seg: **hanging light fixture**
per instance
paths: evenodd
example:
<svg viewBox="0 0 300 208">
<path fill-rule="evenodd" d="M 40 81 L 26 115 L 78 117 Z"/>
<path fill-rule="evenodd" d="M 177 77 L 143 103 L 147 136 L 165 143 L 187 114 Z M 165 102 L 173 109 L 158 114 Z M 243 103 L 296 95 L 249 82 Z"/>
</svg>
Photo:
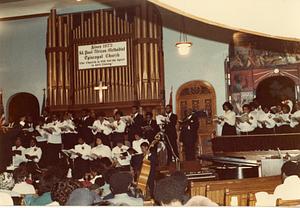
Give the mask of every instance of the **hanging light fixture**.
<svg viewBox="0 0 300 208">
<path fill-rule="evenodd" d="M 182 30 L 180 32 L 179 42 L 178 42 L 175 44 L 178 49 L 179 54 L 181 55 L 185 55 L 189 54 L 190 49 L 192 45 L 192 42 L 189 42 L 187 39 L 187 35 L 185 31 L 185 26 L 184 17 L 182 17 Z"/>
</svg>

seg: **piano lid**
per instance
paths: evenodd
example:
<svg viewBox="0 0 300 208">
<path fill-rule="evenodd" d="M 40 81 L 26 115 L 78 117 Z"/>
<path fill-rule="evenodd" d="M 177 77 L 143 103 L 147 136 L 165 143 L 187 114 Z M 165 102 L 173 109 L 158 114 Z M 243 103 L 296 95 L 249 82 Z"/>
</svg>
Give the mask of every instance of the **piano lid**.
<svg viewBox="0 0 300 208">
<path fill-rule="evenodd" d="M 253 167 L 258 166 L 261 164 L 256 160 L 247 160 L 242 158 L 230 157 L 224 157 L 209 155 L 200 155 L 198 158 L 198 159 L 203 160 L 211 161 L 213 162 L 225 164 L 228 164 L 242 166 L 249 166 Z"/>
</svg>

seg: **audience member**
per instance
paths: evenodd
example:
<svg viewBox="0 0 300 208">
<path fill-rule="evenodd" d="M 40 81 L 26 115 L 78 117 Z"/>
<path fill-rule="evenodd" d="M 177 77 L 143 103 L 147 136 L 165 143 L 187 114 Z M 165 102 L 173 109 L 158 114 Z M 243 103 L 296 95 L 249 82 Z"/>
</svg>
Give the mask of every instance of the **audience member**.
<svg viewBox="0 0 300 208">
<path fill-rule="evenodd" d="M 112 192 L 114 196 L 113 198 L 108 200 L 110 202 L 116 205 L 121 205 L 119 204 L 125 203 L 129 206 L 142 206 L 143 204 L 143 200 L 140 198 L 135 198 L 128 195 L 128 192 L 133 179 L 130 173 L 126 172 L 120 172 L 113 174 L 110 178 L 110 187 Z"/>
</svg>

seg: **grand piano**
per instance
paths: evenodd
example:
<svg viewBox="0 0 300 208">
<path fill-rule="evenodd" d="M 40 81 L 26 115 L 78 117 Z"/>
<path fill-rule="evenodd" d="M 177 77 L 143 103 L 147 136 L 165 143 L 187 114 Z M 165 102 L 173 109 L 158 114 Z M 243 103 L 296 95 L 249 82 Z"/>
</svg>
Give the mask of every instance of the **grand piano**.
<svg viewBox="0 0 300 208">
<path fill-rule="evenodd" d="M 298 155 L 300 155 L 300 133 L 287 133 L 285 134 L 271 134 L 249 135 L 220 136 L 212 139 L 211 138 L 213 154 L 202 155 L 198 158 L 203 161 L 210 161 L 213 168 L 218 172 L 220 177 L 226 179 L 240 178 L 255 177 L 276 175 L 280 175 L 280 169 L 284 161 L 289 158 L 294 158 Z"/>
</svg>

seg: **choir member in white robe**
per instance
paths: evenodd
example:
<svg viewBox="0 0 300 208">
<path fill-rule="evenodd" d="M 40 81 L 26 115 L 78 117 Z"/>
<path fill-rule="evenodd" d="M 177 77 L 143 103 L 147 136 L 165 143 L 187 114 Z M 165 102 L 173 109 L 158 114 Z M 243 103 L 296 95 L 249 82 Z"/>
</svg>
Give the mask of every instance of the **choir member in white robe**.
<svg viewBox="0 0 300 208">
<path fill-rule="evenodd" d="M 70 113 L 66 113 L 63 117 L 63 121 L 61 123 L 60 121 L 60 127 L 62 135 L 61 134 L 63 147 L 65 149 L 72 149 L 77 143 L 77 133 L 75 123 L 74 123 L 72 115 Z"/>
<path fill-rule="evenodd" d="M 259 131 L 258 132 L 262 134 L 270 134 L 274 133 L 274 128 L 276 124 L 276 122 L 274 120 L 275 114 L 271 113 L 268 107 L 266 106 L 262 106 L 263 111 L 258 112 L 257 121 Z"/>
<path fill-rule="evenodd" d="M 243 113 L 240 117 L 236 117 L 237 126 L 237 130 L 243 135 L 253 134 L 254 131 L 257 126 L 257 121 L 255 117 L 252 113 L 249 104 L 245 104 L 244 106 L 243 104 Z"/>
<path fill-rule="evenodd" d="M 93 128 L 92 133 L 98 137 L 100 137 L 102 140 L 103 144 L 110 146 L 110 135 L 112 132 L 111 126 L 110 122 L 104 119 L 104 113 L 101 113 L 97 114 L 97 120 L 95 120 L 93 124 Z"/>
<path fill-rule="evenodd" d="M 291 115 L 291 121 L 290 125 L 293 130 L 291 131 L 299 133 L 300 131 L 300 124 L 299 126 L 300 120 L 300 107 L 299 103 L 296 103 L 295 106 L 296 111 Z"/>
<path fill-rule="evenodd" d="M 27 162 L 31 162 L 30 161 L 37 163 L 40 161 L 42 155 L 42 151 L 41 148 L 37 147 L 36 144 L 37 144 L 36 139 L 32 138 L 30 141 L 30 147 L 25 150 L 25 157 Z"/>
<path fill-rule="evenodd" d="M 112 155 L 113 159 L 116 164 L 116 167 L 120 169 L 121 170 L 126 171 L 130 171 L 130 164 L 131 156 L 128 152 L 129 147 L 124 145 L 122 141 L 120 140 L 118 141 L 117 142 L 117 146 L 112 149 Z"/>
<path fill-rule="evenodd" d="M 61 129 L 61 124 L 58 120 L 55 114 L 52 117 L 52 122 L 47 124 L 44 130 L 48 131 L 47 151 L 47 156 L 48 160 L 47 163 L 49 165 L 55 165 L 58 163 L 59 159 L 59 154 L 62 148 L 62 144 Z"/>
<path fill-rule="evenodd" d="M 125 121 L 121 120 L 121 114 L 120 112 L 116 112 L 115 115 L 115 120 L 111 125 L 113 129 L 111 137 L 112 142 L 112 146 L 114 147 L 116 146 L 118 141 L 122 141 L 124 144 L 124 134 L 126 127 Z"/>
<path fill-rule="evenodd" d="M 15 146 L 12 147 L 12 151 L 13 155 L 12 159 L 12 163 L 14 167 L 18 167 L 20 163 L 25 162 L 26 162 L 25 153 L 26 149 L 22 146 L 22 142 L 20 137 L 17 137 L 17 138 L 15 142 Z"/>
<path fill-rule="evenodd" d="M 134 136 L 135 138 L 135 139 L 132 143 L 132 147 L 137 153 L 138 154 L 142 154 L 141 144 L 145 142 L 149 144 L 149 141 L 141 137 L 141 132 L 135 132 Z"/>
<path fill-rule="evenodd" d="M 76 155 L 71 158 L 76 160 L 74 160 L 74 165 L 73 176 L 75 179 L 79 179 L 84 177 L 85 173 L 86 173 L 89 171 L 90 165 L 90 160 L 91 150 L 91 146 L 85 143 L 85 140 L 81 137 L 79 137 L 78 140 L 78 144 L 74 146 L 74 151 Z"/>
<path fill-rule="evenodd" d="M 222 116 L 218 117 L 218 124 L 221 126 L 222 130 L 222 136 L 227 135 L 236 135 L 236 129 L 235 125 L 236 121 L 236 115 L 234 111 L 233 112 L 233 107 L 230 102 L 225 102 L 222 107 L 223 107 L 224 113 Z"/>
<path fill-rule="evenodd" d="M 279 113 L 275 115 L 275 119 L 277 127 L 277 133 L 289 133 L 291 131 L 290 122 L 291 124 L 291 119 L 290 108 L 287 104 L 283 104 L 282 107 L 282 113 Z"/>
<path fill-rule="evenodd" d="M 96 146 L 92 148 L 91 153 L 92 158 L 93 156 L 97 158 L 94 159 L 100 159 L 106 157 L 110 159 L 112 159 L 112 152 L 109 146 L 103 144 L 102 139 L 103 138 L 97 137 L 96 136 L 95 142 Z"/>
</svg>

